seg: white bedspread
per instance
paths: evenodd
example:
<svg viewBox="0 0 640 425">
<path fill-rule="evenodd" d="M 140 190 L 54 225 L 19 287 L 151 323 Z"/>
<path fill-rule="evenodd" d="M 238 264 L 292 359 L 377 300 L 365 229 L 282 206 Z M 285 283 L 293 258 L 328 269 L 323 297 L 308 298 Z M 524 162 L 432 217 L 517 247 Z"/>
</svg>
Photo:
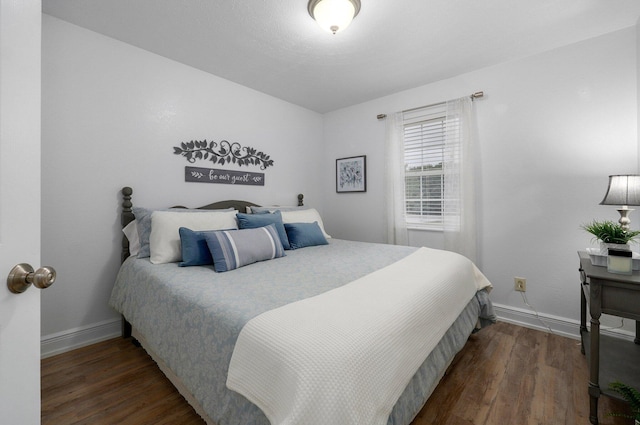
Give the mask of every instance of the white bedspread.
<svg viewBox="0 0 640 425">
<path fill-rule="evenodd" d="M 491 284 L 467 258 L 451 252 L 422 248 L 406 258 L 337 289 L 266 312 L 249 321 L 240 333 L 229 367 L 227 386 L 243 395 L 263 410 L 272 425 L 385 424 L 394 405 L 411 378 L 475 293 Z"/>
</svg>

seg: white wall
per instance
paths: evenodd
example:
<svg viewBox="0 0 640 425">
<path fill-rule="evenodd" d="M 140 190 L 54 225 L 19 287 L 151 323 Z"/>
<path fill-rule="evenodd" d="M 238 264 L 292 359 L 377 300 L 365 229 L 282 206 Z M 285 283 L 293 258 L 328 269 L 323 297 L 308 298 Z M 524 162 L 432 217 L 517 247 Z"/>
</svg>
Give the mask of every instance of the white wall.
<svg viewBox="0 0 640 425">
<path fill-rule="evenodd" d="M 579 314 L 576 250 L 588 246 L 590 239 L 578 226 L 594 218 L 618 218 L 615 209 L 598 205 L 606 188 L 608 174 L 638 172 L 638 44 L 635 27 L 545 53 L 485 69 L 326 114 L 323 116 L 45 15 L 43 19 L 42 110 L 42 263 L 54 265 L 59 273 L 56 287 L 42 293 L 43 350 L 45 355 L 118 333 L 118 316 L 106 305 L 119 264 L 119 189 L 126 184 L 134 188 L 134 204 L 159 208 L 178 202 L 192 207 L 227 197 L 266 203 L 294 203 L 296 193 L 304 192 L 307 204 L 319 207 L 328 230 L 334 237 L 384 243 L 384 123 L 375 116 L 484 91 L 485 98 L 475 102 L 479 127 L 478 211 L 481 253 L 478 264 L 496 286 L 492 296 L 502 316 L 531 321 L 531 313 L 513 287 L 513 275 L 528 278 L 528 299 L 555 328 L 570 334 Z M 184 183 L 183 172 L 186 161 L 172 154 L 172 147 L 183 141 L 202 138 L 233 140 L 269 152 L 276 165 L 266 170 L 266 187 L 255 187 Z M 368 180 L 365 194 L 335 194 L 335 158 L 367 154 Z M 431 232 L 411 232 L 411 245 L 441 246 L 441 234 Z"/>
<path fill-rule="evenodd" d="M 56 267 L 59 276 L 56 285 L 42 295 L 42 321 L 43 351 L 45 355 L 119 332 L 118 316 L 106 305 L 119 265 L 120 248 L 119 223 L 119 189 L 126 185 L 133 186 L 133 204 L 150 207 L 166 207 L 178 203 L 193 207 L 223 199 L 244 199 L 260 203 L 295 204 L 297 193 L 305 193 L 306 204 L 320 207 L 321 191 L 317 183 L 322 143 L 322 116 L 318 114 L 43 14 L 42 102 L 42 262 Z M 275 165 L 263 171 L 255 167 L 241 169 L 265 173 L 266 185 L 262 187 L 237 186 L 184 182 L 185 159 L 173 154 L 173 147 L 184 141 L 204 139 L 218 141 L 225 139 L 262 150 L 271 155 Z M 211 168 L 240 169 L 201 161 L 193 165 Z"/>
<path fill-rule="evenodd" d="M 636 31 L 634 27 L 530 57 L 491 67 L 326 114 L 324 123 L 325 143 L 325 169 L 332 170 L 336 158 L 366 154 L 368 171 L 367 192 L 363 194 L 336 194 L 332 174 L 326 173 L 324 223 L 334 237 L 375 242 L 385 242 L 384 199 L 384 121 L 376 120 L 376 114 L 393 112 L 465 96 L 482 89 L 486 97 L 475 102 L 479 129 L 478 200 L 480 251 L 479 266 L 495 286 L 492 297 L 502 314 L 516 320 L 531 320 L 532 316 L 519 294 L 513 290 L 513 276 L 527 277 L 527 299 L 559 331 L 577 335 L 579 314 L 578 258 L 576 251 L 590 245 L 590 237 L 578 227 L 594 218 L 618 220 L 615 208 L 598 205 L 605 193 L 609 174 L 635 173 L 638 169 L 638 80 Z M 413 232 L 410 237 L 413 245 L 439 246 L 439 234 Z M 632 227 L 640 227 L 640 212 L 633 219 Z"/>
</svg>

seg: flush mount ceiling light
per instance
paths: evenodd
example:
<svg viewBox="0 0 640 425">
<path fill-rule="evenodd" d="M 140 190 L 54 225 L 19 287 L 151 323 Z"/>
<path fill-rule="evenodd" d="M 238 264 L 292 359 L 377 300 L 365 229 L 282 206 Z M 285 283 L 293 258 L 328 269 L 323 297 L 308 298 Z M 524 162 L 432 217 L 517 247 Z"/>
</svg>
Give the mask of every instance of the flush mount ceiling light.
<svg viewBox="0 0 640 425">
<path fill-rule="evenodd" d="M 345 29 L 359 12 L 361 7 L 360 0 L 310 0 L 308 4 L 308 11 L 312 18 L 325 30 L 334 34 L 337 32 Z"/>
</svg>

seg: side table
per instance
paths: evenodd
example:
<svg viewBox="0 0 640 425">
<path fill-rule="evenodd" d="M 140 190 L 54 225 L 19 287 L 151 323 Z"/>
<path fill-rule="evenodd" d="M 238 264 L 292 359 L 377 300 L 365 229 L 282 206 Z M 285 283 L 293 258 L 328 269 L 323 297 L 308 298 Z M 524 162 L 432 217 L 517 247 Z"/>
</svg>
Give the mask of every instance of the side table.
<svg viewBox="0 0 640 425">
<path fill-rule="evenodd" d="M 640 272 L 634 271 L 632 275 L 622 275 L 609 273 L 606 267 L 592 265 L 588 252 L 579 251 L 580 265 L 579 269 L 581 284 L 581 313 L 580 328 L 582 353 L 586 354 L 589 365 L 589 381 L 588 392 L 590 399 L 590 423 L 598 425 L 598 399 L 601 394 L 619 398 L 620 396 L 608 388 L 609 382 L 620 381 L 628 385 L 640 388 Z M 635 344 L 621 338 L 600 336 L 600 318 L 603 313 L 635 320 L 636 324 Z M 589 308 L 591 329 L 587 330 L 586 321 L 587 308 Z"/>
</svg>

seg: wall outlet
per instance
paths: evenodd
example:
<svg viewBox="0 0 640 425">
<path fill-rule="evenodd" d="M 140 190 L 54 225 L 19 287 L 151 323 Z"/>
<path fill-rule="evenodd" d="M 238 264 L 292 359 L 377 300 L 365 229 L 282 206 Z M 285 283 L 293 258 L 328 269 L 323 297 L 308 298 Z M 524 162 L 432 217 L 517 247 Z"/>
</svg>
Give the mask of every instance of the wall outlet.
<svg viewBox="0 0 640 425">
<path fill-rule="evenodd" d="M 526 292 L 526 278 L 518 277 L 514 277 L 514 290 L 522 292 Z"/>
</svg>

